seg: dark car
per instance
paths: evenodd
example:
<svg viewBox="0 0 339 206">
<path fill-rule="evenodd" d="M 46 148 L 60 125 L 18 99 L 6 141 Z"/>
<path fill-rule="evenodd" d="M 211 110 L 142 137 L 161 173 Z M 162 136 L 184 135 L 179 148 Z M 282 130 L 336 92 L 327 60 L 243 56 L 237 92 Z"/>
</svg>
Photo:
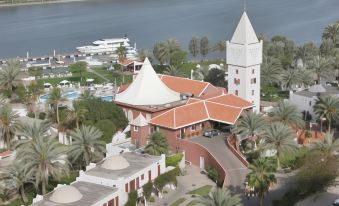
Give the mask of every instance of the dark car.
<svg viewBox="0 0 339 206">
<path fill-rule="evenodd" d="M 215 136 L 221 135 L 221 132 L 215 129 L 211 129 L 204 131 L 203 136 L 211 138 Z"/>
<path fill-rule="evenodd" d="M 339 206 L 339 199 L 337 199 L 333 202 L 333 206 Z"/>
</svg>

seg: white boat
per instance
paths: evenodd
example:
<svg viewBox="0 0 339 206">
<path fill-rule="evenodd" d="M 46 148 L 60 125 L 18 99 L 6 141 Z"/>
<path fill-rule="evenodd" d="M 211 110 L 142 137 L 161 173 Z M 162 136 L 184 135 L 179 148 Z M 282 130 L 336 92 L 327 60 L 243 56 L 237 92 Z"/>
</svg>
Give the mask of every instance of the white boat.
<svg viewBox="0 0 339 206">
<path fill-rule="evenodd" d="M 106 63 L 108 62 L 104 62 L 100 61 L 97 59 L 90 57 L 86 57 L 86 59 L 82 60 L 79 61 L 86 62 L 88 66 L 101 66 L 105 63 Z"/>
<path fill-rule="evenodd" d="M 76 48 L 79 52 L 89 54 L 101 53 L 108 52 L 114 52 L 121 46 L 125 47 L 127 50 L 127 55 L 134 55 L 137 53 L 135 47 L 137 46 L 132 47 L 129 43 L 129 38 L 125 37 L 121 38 L 117 38 L 105 39 L 98 40 L 93 42 L 92 45 L 78 47 Z"/>
</svg>

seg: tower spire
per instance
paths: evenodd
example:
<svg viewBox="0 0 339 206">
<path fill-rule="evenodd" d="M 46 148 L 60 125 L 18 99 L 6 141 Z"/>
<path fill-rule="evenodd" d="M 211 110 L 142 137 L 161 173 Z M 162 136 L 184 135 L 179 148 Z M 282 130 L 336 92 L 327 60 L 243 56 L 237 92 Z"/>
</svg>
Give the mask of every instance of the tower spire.
<svg viewBox="0 0 339 206">
<path fill-rule="evenodd" d="M 246 11 L 246 0 L 243 0 L 243 9 L 245 13 Z"/>
</svg>

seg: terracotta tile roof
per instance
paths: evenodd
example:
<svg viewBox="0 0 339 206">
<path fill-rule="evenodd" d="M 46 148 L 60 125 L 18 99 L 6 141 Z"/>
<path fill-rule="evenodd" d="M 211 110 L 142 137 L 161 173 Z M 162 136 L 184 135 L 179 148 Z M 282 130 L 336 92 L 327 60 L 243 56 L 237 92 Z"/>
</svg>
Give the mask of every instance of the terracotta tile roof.
<svg viewBox="0 0 339 206">
<path fill-rule="evenodd" d="M 231 106 L 237 107 L 248 108 L 253 106 L 252 103 L 249 102 L 235 95 L 231 94 L 225 94 L 227 95 L 222 95 L 208 99 L 208 101 L 216 103 L 218 103 Z"/>
<path fill-rule="evenodd" d="M 8 150 L 0 153 L 0 157 L 3 157 L 1 158 L 6 157 L 7 157 L 11 155 L 12 153 L 12 151 Z"/>
<path fill-rule="evenodd" d="M 118 61 L 118 64 L 125 66 L 127 66 L 133 64 L 135 62 L 140 62 L 138 60 L 124 59 L 120 61 Z"/>
<path fill-rule="evenodd" d="M 180 106 L 172 109 L 167 112 L 161 114 L 157 116 L 150 120 L 150 124 L 173 129 L 177 129 L 197 123 L 209 120 L 217 121 L 229 124 L 234 124 L 237 120 L 241 114 L 242 110 L 253 106 L 252 104 L 234 95 L 226 94 L 213 98 L 205 100 L 200 100 L 192 98 L 188 100 L 186 105 Z"/>
<path fill-rule="evenodd" d="M 210 83 L 201 81 L 193 80 L 186 78 L 171 76 L 165 75 L 161 75 L 160 77 L 163 82 L 171 89 L 177 92 L 182 93 L 190 93 L 194 94 L 195 97 L 199 97 Z"/>
</svg>

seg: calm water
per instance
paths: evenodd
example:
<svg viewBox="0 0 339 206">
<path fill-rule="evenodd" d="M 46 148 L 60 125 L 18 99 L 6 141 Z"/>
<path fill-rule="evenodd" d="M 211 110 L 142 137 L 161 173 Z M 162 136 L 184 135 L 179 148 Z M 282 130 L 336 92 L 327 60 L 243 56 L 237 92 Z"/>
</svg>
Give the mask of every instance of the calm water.
<svg viewBox="0 0 339 206">
<path fill-rule="evenodd" d="M 207 35 L 212 43 L 222 39 L 230 39 L 242 12 L 242 0 L 95 0 L 97 1 L 67 3 L 63 4 L 25 6 L 21 7 L 0 8 L 0 57 L 25 56 L 27 51 L 32 55 L 38 55 L 52 53 L 53 49 L 64 52 L 74 51 L 75 47 L 83 45 L 104 37 L 119 37 L 127 34 L 132 40 L 137 42 L 138 48 L 152 48 L 155 42 L 172 37 L 179 39 L 183 46 L 187 48 L 187 43 L 193 35 L 200 36 Z M 264 33 L 270 36 L 277 34 L 285 35 L 300 43 L 308 41 L 313 41 L 319 43 L 322 30 L 327 25 L 339 19 L 339 0 L 248 0 L 247 10 L 257 33 Z"/>
</svg>

